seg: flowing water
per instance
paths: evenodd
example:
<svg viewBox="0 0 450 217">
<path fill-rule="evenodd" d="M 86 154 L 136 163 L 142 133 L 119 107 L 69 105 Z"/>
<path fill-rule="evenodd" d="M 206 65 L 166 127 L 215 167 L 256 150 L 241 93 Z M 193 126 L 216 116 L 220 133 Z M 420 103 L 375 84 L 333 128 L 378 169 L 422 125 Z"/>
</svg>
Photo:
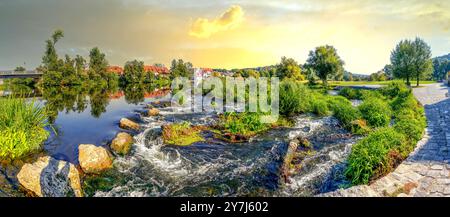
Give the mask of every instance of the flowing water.
<svg viewBox="0 0 450 217">
<path fill-rule="evenodd" d="M 94 196 L 308 196 L 335 189 L 342 184 L 347 184 L 342 176 L 342 171 L 345 166 L 344 161 L 349 152 L 351 145 L 356 140 L 340 127 L 337 120 L 331 117 L 318 118 L 308 115 L 298 116 L 294 127 L 274 129 L 257 136 L 246 143 L 228 143 L 213 139 L 187 146 L 164 145 L 161 136 L 161 126 L 172 122 L 188 121 L 194 124 L 212 124 L 216 119 L 215 114 L 187 114 L 179 112 L 173 112 L 174 108 L 161 108 L 161 117 L 143 117 L 145 130 L 139 134 L 135 136 L 136 142 L 129 156 L 116 158 L 115 165 L 120 176 L 126 178 L 109 191 L 97 191 Z M 300 162 L 301 168 L 290 177 L 289 183 L 285 183 L 280 177 L 280 169 L 288 146 L 288 142 L 297 136 L 301 136 L 308 139 L 314 146 L 315 153 Z"/>
</svg>

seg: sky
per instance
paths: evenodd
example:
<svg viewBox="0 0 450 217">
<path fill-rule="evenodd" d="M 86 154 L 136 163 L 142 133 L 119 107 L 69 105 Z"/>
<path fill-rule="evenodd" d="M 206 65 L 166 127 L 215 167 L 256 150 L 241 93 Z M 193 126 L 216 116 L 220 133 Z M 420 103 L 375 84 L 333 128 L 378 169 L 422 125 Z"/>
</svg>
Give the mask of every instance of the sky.
<svg viewBox="0 0 450 217">
<path fill-rule="evenodd" d="M 123 66 L 126 61 L 137 59 L 143 61 L 147 64 L 162 63 L 168 66 L 171 60 L 180 58 L 193 63 L 197 67 L 226 68 L 244 68 L 277 64 L 283 56 L 294 58 L 302 65 L 306 60 L 309 52 L 320 45 L 333 45 L 337 50 L 338 54 L 345 62 L 344 68 L 354 73 L 370 74 L 379 70 L 389 63 L 390 52 L 400 40 L 421 37 L 431 46 L 433 57 L 450 53 L 450 5 L 448 0 L 349 0 L 345 1 L 333 0 L 255 0 L 251 1 L 235 0 L 231 1 L 207 0 L 76 0 L 0 0 L 0 70 L 12 69 L 22 64 L 28 69 L 33 69 L 40 64 L 46 41 L 55 29 L 63 29 L 65 37 L 57 43 L 58 55 L 68 54 L 72 56 L 79 54 L 87 57 L 90 49 L 97 46 L 105 53 L 110 64 Z"/>
</svg>

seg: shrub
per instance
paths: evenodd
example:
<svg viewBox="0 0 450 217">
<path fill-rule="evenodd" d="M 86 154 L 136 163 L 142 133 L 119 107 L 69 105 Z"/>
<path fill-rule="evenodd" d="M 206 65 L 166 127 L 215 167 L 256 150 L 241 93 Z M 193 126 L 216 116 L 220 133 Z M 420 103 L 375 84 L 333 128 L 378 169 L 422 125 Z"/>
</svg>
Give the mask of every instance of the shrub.
<svg viewBox="0 0 450 217">
<path fill-rule="evenodd" d="M 304 86 L 295 82 L 287 80 L 289 81 L 283 81 L 280 86 L 280 90 L 279 94 L 280 104 L 279 103 L 280 114 L 287 115 L 291 115 L 299 113 L 303 113 L 311 111 L 311 90 Z"/>
<path fill-rule="evenodd" d="M 350 179 L 353 184 L 366 184 L 375 177 L 378 177 L 391 171 L 396 166 L 393 158 L 395 155 L 402 147 L 406 143 L 403 135 L 397 132 L 392 128 L 380 128 L 361 140 L 352 147 L 352 151 L 348 159 L 348 166 L 344 174 Z"/>
<path fill-rule="evenodd" d="M 24 99 L 18 98 L 0 98 L 0 159 L 13 159 L 18 158 L 37 150 L 41 147 L 42 143 L 46 140 L 49 134 L 45 129 L 48 125 L 47 118 L 43 108 L 36 105 L 34 101 L 27 103 Z"/>
<path fill-rule="evenodd" d="M 351 129 L 352 122 L 359 119 L 361 116 L 360 111 L 355 108 L 352 105 L 350 101 L 343 97 L 337 96 L 339 97 L 334 97 L 329 100 L 330 109 L 333 111 L 334 115 L 342 124 L 342 125 L 348 129 Z"/>
<path fill-rule="evenodd" d="M 361 99 L 361 94 L 360 90 L 354 89 L 355 88 L 344 87 L 339 91 L 339 95 L 344 97 L 348 99 Z"/>
<path fill-rule="evenodd" d="M 398 96 L 393 99 L 391 103 L 391 106 L 394 111 L 396 111 L 407 108 L 415 112 L 418 112 L 421 108 L 421 106 L 417 101 L 412 94 L 408 93 L 410 94 L 403 96 Z"/>
<path fill-rule="evenodd" d="M 404 146 L 400 151 L 403 157 L 407 157 L 410 152 L 413 151 L 415 145 L 422 137 L 426 123 L 416 119 L 412 119 L 408 120 L 402 120 L 395 123 L 393 127 L 396 131 L 405 135 L 408 141 L 407 145 Z"/>
<path fill-rule="evenodd" d="M 358 99 L 362 100 L 366 100 L 372 98 L 377 98 L 382 99 L 386 98 L 379 92 L 381 91 L 369 90 L 360 90 L 360 98 Z"/>
<path fill-rule="evenodd" d="M 257 133 L 268 129 L 269 125 L 261 122 L 261 117 L 259 113 L 247 112 L 239 113 L 231 112 L 227 112 L 220 116 L 221 121 L 221 127 L 227 132 L 235 134 L 240 134 L 248 136 L 253 135 Z"/>
<path fill-rule="evenodd" d="M 316 98 L 316 100 L 312 101 L 312 108 L 311 108 L 313 113 L 319 116 L 325 116 L 329 114 L 330 112 L 328 108 L 328 104 L 326 100 L 322 98 Z"/>
<path fill-rule="evenodd" d="M 382 127 L 386 126 L 390 123 L 391 117 L 391 109 L 389 105 L 384 101 L 382 99 L 374 98 L 370 98 L 366 100 L 358 107 L 361 113 L 363 118 L 367 121 L 368 125 L 374 127 Z"/>
<path fill-rule="evenodd" d="M 406 86 L 403 82 L 399 81 L 394 81 L 396 82 L 391 82 L 387 85 L 384 87 L 380 89 L 381 93 L 386 96 L 390 98 L 393 98 L 402 94 L 404 95 L 404 96 L 409 94 L 410 92 L 411 94 L 411 89 Z"/>
</svg>

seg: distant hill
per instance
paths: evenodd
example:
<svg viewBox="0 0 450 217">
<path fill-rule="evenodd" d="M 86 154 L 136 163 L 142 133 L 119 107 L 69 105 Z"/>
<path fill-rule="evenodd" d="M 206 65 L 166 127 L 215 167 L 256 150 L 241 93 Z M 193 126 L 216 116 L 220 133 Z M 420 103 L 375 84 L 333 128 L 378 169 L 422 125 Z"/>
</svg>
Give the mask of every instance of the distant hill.
<svg viewBox="0 0 450 217">
<path fill-rule="evenodd" d="M 450 61 L 450 53 L 448 53 L 448 54 L 432 58 L 433 60 L 436 59 L 441 61 L 445 60 Z"/>
</svg>

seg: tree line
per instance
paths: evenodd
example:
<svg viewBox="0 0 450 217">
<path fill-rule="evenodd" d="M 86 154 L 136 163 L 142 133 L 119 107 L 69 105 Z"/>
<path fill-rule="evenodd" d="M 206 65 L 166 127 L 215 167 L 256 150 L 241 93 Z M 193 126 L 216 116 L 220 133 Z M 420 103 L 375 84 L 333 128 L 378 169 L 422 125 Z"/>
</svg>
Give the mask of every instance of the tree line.
<svg viewBox="0 0 450 217">
<path fill-rule="evenodd" d="M 409 85 L 411 85 L 411 81 L 415 79 L 417 86 L 422 79 L 428 80 L 433 79 L 439 80 L 444 79 L 450 70 L 450 61 L 445 59 L 436 59 L 432 62 L 431 55 L 431 48 L 423 39 L 417 38 L 413 40 L 401 40 L 391 52 L 390 62 L 383 69 L 368 76 L 356 75 L 344 70 L 344 62 L 339 56 L 336 49 L 331 45 L 320 46 L 309 52 L 306 63 L 302 65 L 297 63 L 294 59 L 290 58 L 282 57 L 280 63 L 274 66 L 262 67 L 251 69 L 233 69 L 234 76 L 250 77 L 249 76 L 257 77 L 262 76 L 266 77 L 277 76 L 281 79 L 290 79 L 302 81 L 307 79 L 311 84 L 315 84 L 317 80 L 321 80 L 324 85 L 327 85 L 328 80 L 343 81 L 363 80 L 372 81 L 382 81 L 394 79 L 403 79 Z"/>
<path fill-rule="evenodd" d="M 118 84 L 131 84 L 156 82 L 160 86 L 164 84 L 168 84 L 167 78 L 156 78 L 155 74 L 145 71 L 144 66 L 144 62 L 137 60 L 127 61 L 124 66 L 123 77 L 115 73 L 108 72 L 108 68 L 109 64 L 104 53 L 97 47 L 92 48 L 89 53 L 89 59 L 87 60 L 79 54 L 74 59 L 67 55 L 63 58 L 59 57 L 56 50 L 56 43 L 65 36 L 62 30 L 56 30 L 52 35 L 50 39 L 46 40 L 46 45 L 41 65 L 36 69 L 44 74 L 40 82 L 43 87 L 56 86 L 91 85 L 100 86 L 114 86 Z M 173 60 L 170 70 L 170 74 L 171 78 L 178 76 L 182 76 L 189 77 L 193 75 L 193 68 L 192 63 L 180 60 Z M 164 67 L 164 64 L 154 64 L 154 66 L 160 67 Z M 25 71 L 24 67 L 19 67 L 15 70 Z"/>
<path fill-rule="evenodd" d="M 78 54 L 74 59 L 67 55 L 63 58 L 59 58 L 55 46 L 64 35 L 61 30 L 57 30 L 46 42 L 46 47 L 42 61 L 42 65 L 37 69 L 43 72 L 42 84 L 46 86 L 65 85 L 78 85 L 87 82 L 104 85 L 110 85 L 120 81 L 124 83 L 149 83 L 155 80 L 155 74 L 145 72 L 143 61 L 133 60 L 125 63 L 123 76 L 119 78 L 117 74 L 107 72 L 108 62 L 104 54 L 97 47 L 90 49 L 88 61 Z M 271 66 L 248 69 L 232 69 L 233 76 L 251 77 L 269 77 L 276 76 L 283 80 L 287 79 L 300 81 L 308 80 L 310 84 L 315 84 L 318 79 L 326 86 L 329 80 L 362 80 L 363 78 L 344 70 L 344 62 L 337 53 L 337 49 L 330 45 L 318 46 L 309 53 L 306 63 L 301 65 L 292 58 L 282 57 L 279 64 Z M 387 65 L 381 70 L 368 76 L 366 80 L 379 81 L 393 79 L 404 79 L 409 86 L 412 80 L 416 80 L 418 86 L 420 80 L 430 78 L 441 79 L 445 77 L 450 66 L 449 61 L 437 60 L 431 61 L 431 48 L 424 40 L 417 38 L 413 40 L 401 40 L 392 51 L 390 59 L 391 63 Z M 170 78 L 179 77 L 193 77 L 193 67 L 192 63 L 174 59 L 171 63 L 170 72 Z M 218 73 L 228 71 L 217 69 Z"/>
</svg>

